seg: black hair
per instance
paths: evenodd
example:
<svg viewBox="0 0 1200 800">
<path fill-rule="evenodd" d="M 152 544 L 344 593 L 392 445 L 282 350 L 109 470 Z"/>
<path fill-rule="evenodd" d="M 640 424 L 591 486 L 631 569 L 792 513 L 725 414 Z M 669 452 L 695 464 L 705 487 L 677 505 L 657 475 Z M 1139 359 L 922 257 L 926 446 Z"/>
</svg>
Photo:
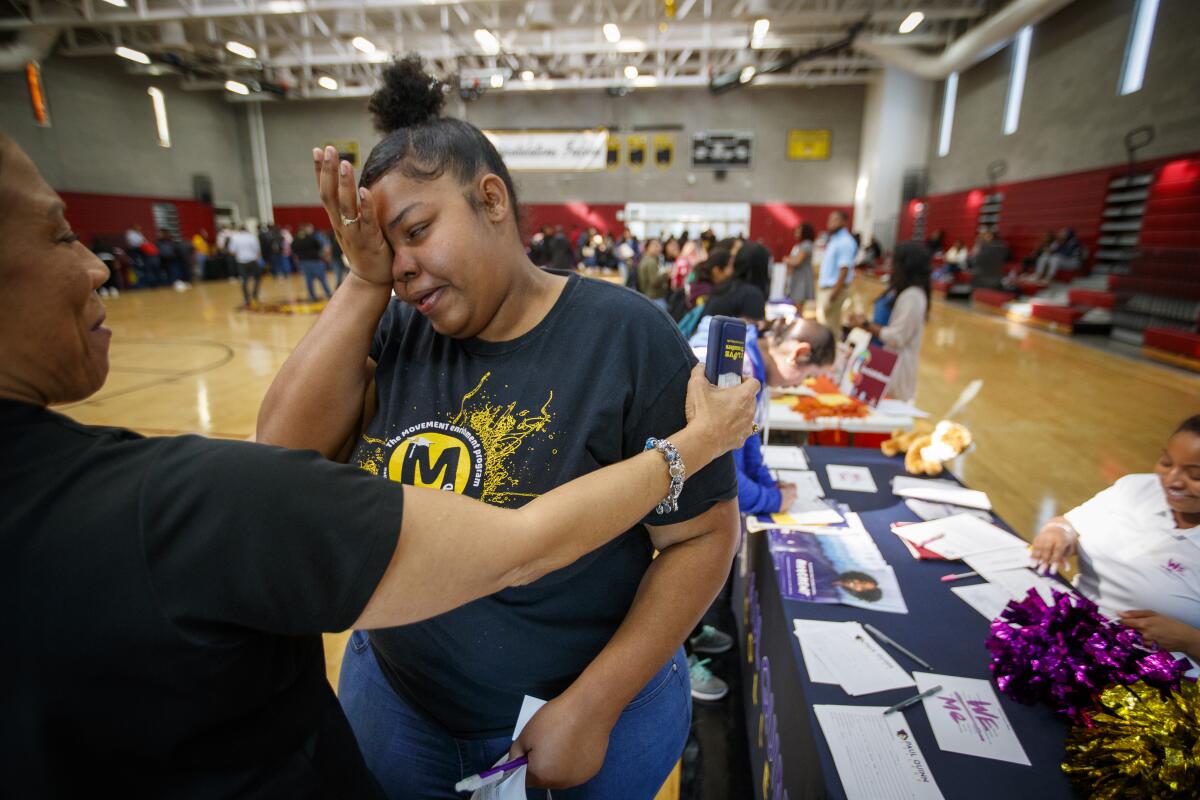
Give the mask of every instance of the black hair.
<svg viewBox="0 0 1200 800">
<path fill-rule="evenodd" d="M 859 599 L 869 602 L 876 602 L 882 599 L 882 590 L 878 585 L 877 579 L 873 576 L 860 571 L 848 571 L 838 574 L 836 581 L 848 581 L 855 580 L 874 584 L 874 588 L 863 590 L 854 590 L 844 587 L 838 587 Z"/>
<path fill-rule="evenodd" d="M 735 277 L 760 289 L 764 297 L 769 293 L 771 255 L 767 248 L 755 242 L 746 242 L 735 257 Z"/>
<path fill-rule="evenodd" d="M 709 251 L 705 260 L 696 266 L 693 270 L 697 281 L 712 283 L 713 279 L 712 273 L 715 268 L 724 268 L 729 265 L 731 258 L 731 249 L 717 245 Z"/>
<path fill-rule="evenodd" d="M 813 320 L 797 317 L 790 320 L 779 318 L 766 324 L 762 334 L 767 336 L 771 345 L 781 344 L 793 340 L 808 343 L 810 350 L 807 363 L 814 366 L 825 366 L 833 363 L 837 353 L 837 343 L 831 329 Z"/>
<path fill-rule="evenodd" d="M 908 241 L 898 244 L 893 254 L 892 271 L 889 286 L 883 296 L 889 306 L 893 306 L 901 292 L 910 287 L 915 286 L 922 289 L 927 298 L 926 317 L 928 319 L 931 297 L 931 279 L 930 252 L 924 243 Z"/>
<path fill-rule="evenodd" d="M 420 181 L 436 180 L 448 171 L 464 186 L 470 185 L 481 172 L 490 172 L 501 178 L 508 192 L 519 230 L 518 199 L 513 180 L 502 158 L 490 140 L 475 126 L 463 120 L 441 116 L 445 101 L 445 86 L 425 71 L 421 57 L 413 55 L 395 61 L 384 70 L 382 86 L 371 96 L 368 106 L 376 128 L 385 136 L 371 151 L 362 170 L 360 186 L 369 187 L 392 170 L 399 170 L 405 177 Z M 472 190 L 466 193 L 467 201 L 478 210 L 482 206 Z"/>
<path fill-rule="evenodd" d="M 1196 414 L 1182 421 L 1172 435 L 1180 433 L 1190 433 L 1194 435 L 1200 436 L 1200 414 Z"/>
<path fill-rule="evenodd" d="M 800 225 L 800 241 L 815 241 L 816 236 L 814 227 L 809 222 L 805 222 Z"/>
</svg>

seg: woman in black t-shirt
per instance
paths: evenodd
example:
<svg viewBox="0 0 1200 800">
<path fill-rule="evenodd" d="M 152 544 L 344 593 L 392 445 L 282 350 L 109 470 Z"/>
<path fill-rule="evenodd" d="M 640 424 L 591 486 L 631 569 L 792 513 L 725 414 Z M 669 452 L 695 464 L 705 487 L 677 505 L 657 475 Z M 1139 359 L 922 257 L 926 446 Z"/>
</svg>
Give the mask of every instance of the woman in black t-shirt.
<svg viewBox="0 0 1200 800">
<path fill-rule="evenodd" d="M 660 454 L 646 453 L 557 489 L 514 512 L 377 479 L 309 452 L 194 436 L 146 438 L 124 429 L 80 425 L 46 406 L 86 400 L 105 384 L 111 336 L 97 292 L 110 272 L 72 233 L 64 204 L 14 142 L 0 133 L 0 508 L 0 605 L 13 648 L 6 652 L 0 691 L 0 758 L 7 794 L 16 797 L 312 798 L 381 796 L 326 679 L 320 633 L 413 623 L 501 589 L 531 583 L 611 540 L 660 501 L 670 483 Z M 717 392 L 697 372 L 687 399 L 694 420 L 673 438 L 686 464 L 697 468 L 750 434 L 755 384 Z M 484 527 L 494 535 L 472 540 L 469 532 Z M 606 514 L 591 514 L 587 503 L 603 505 Z"/>
<path fill-rule="evenodd" d="M 606 283 L 546 273 L 529 262 L 518 230 L 516 191 L 504 162 L 484 134 L 464 121 L 439 117 L 445 94 L 413 58 L 391 65 L 370 106 L 385 137 L 369 155 L 357 193 L 351 168 L 330 151 L 313 151 L 322 200 L 354 268 L 308 337 L 298 346 L 269 391 L 260 414 L 259 440 L 317 449 L 386 479 L 458 492 L 501 506 L 518 507 L 561 483 L 639 451 L 675 426 L 693 356 L 672 322 L 643 297 Z M 723 584 L 737 539 L 736 481 L 731 459 L 721 459 L 691 479 L 676 509 L 650 515 L 609 547 L 528 586 L 491 595 L 458 611 L 402 628 L 354 635 L 346 653 L 339 694 L 369 764 L 392 797 L 454 797 L 453 784 L 505 754 L 526 695 L 550 702 L 529 721 L 513 750 L 529 753 L 531 785 L 581 788 L 553 794 L 558 799 L 652 797 L 682 752 L 690 719 L 689 667 L 679 647 Z M 685 546 L 661 546 L 661 536 L 695 535 Z M 480 528 L 481 541 L 496 534 Z"/>
</svg>

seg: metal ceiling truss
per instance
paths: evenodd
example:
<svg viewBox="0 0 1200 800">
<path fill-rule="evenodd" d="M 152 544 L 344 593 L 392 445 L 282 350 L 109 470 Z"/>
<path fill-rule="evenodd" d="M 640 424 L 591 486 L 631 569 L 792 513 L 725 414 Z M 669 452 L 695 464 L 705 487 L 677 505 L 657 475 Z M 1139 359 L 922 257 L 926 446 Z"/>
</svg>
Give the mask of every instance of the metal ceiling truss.
<svg viewBox="0 0 1200 800">
<path fill-rule="evenodd" d="M 859 25 L 858 36 L 876 42 L 942 49 L 996 7 L 995 0 L 735 0 L 675 0 L 672 15 L 663 0 L 478 0 L 460 4 L 439 0 L 121 0 L 127 7 L 112 6 L 113 0 L 10 0 L 18 14 L 0 17 L 0 30 L 62 29 L 57 52 L 69 56 L 108 55 L 120 44 L 149 54 L 154 63 L 130 69 L 180 72 L 185 88 L 209 89 L 231 79 L 274 89 L 276 97 L 303 98 L 355 97 L 370 94 L 384 65 L 395 55 L 418 54 L 439 74 L 469 96 L 490 91 L 534 91 L 584 89 L 635 89 L 706 86 L 721 72 L 755 67 L 754 85 L 804 86 L 866 82 L 881 68 L 877 60 L 846 48 L 826 53 Z M 899 35 L 898 24 L 918 6 L 926 16 L 916 32 Z M 258 57 L 249 60 L 225 50 L 230 40 L 251 46 Z M 480 29 L 494 33 L 500 51 L 489 52 L 475 34 Z M 757 19 L 770 20 L 769 32 L 752 46 L 752 29 Z M 620 41 L 610 42 L 601 27 L 609 22 L 619 25 Z M 375 46 L 371 54 L 350 43 L 361 36 Z M 336 79 L 337 90 L 319 87 L 321 77 Z"/>
</svg>

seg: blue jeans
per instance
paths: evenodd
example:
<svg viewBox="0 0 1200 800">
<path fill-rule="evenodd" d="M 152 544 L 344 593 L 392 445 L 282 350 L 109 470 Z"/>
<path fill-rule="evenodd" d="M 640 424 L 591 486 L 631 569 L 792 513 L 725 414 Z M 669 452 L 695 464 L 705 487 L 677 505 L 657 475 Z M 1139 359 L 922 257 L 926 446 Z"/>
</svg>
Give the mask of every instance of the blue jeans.
<svg viewBox="0 0 1200 800">
<path fill-rule="evenodd" d="M 454 792 L 455 782 L 492 766 L 511 746 L 510 736 L 487 739 L 458 739 L 398 695 L 384 677 L 365 632 L 355 630 L 346 647 L 337 693 L 368 765 L 391 800 L 464 800 L 465 796 Z M 691 697 L 686 656 L 681 648 L 625 708 L 611 733 L 606 758 L 600 772 L 584 785 L 567 790 L 553 790 L 553 800 L 652 800 L 683 752 L 691 722 Z M 545 790 L 529 789 L 528 800 L 544 800 L 551 794 Z"/>
<path fill-rule="evenodd" d="M 318 299 L 314 290 L 314 281 L 319 282 L 327 298 L 332 298 L 332 294 L 326 280 L 326 266 L 324 262 L 319 260 L 303 260 L 300 265 L 304 276 L 309 299 L 314 302 Z"/>
</svg>

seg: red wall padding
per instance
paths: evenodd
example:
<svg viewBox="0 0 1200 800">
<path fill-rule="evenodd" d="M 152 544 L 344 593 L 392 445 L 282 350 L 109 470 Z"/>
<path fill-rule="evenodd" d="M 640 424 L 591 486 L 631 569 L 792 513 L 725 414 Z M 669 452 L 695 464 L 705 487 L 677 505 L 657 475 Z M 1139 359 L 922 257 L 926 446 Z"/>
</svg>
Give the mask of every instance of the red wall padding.
<svg viewBox="0 0 1200 800">
<path fill-rule="evenodd" d="M 203 228 L 211 236 L 215 234 L 212 207 L 190 199 L 142 197 L 71 192 L 59 192 L 67 207 L 66 216 L 73 229 L 85 244 L 90 246 L 94 236 L 120 236 L 133 225 L 140 225 L 145 235 L 152 236 L 156 234 L 152 209 L 153 203 L 171 203 L 178 211 L 181 235 L 187 239 Z"/>
<path fill-rule="evenodd" d="M 797 205 L 781 204 L 751 205 L 750 235 L 753 240 L 761 241 L 769 248 L 776 259 L 780 259 L 789 252 L 794 242 L 794 229 L 803 222 L 811 224 L 818 233 L 825 228 L 829 214 L 836 209 L 851 215 L 853 210 L 848 207 L 828 205 Z M 624 209 L 624 204 L 592 204 L 581 202 L 569 202 L 561 204 L 528 204 L 523 207 L 524 217 L 522 221 L 526 238 L 544 226 L 561 226 L 573 242 L 579 231 L 590 227 L 619 236 L 625 227 L 616 215 Z M 274 210 L 277 225 L 295 227 L 304 222 L 312 223 L 320 229 L 329 227 L 324 210 L 319 206 L 277 206 Z M 691 231 L 692 235 L 698 235 L 701 231 Z"/>
<path fill-rule="evenodd" d="M 1129 168 L 1125 163 L 1104 168 L 1024 181 L 998 184 L 995 190 L 1004 193 L 999 229 L 1001 237 L 1008 242 L 1016 259 L 1025 257 L 1038 245 L 1046 232 L 1065 226 L 1074 228 L 1081 241 L 1094 253 L 1109 181 L 1124 174 Z M 1142 247 L 1200 248 L 1200 152 L 1186 155 L 1139 162 L 1135 165 L 1138 172 L 1158 171 L 1144 217 L 1141 243 Z M 959 239 L 969 246 L 975 239 L 978 208 L 988 190 L 981 188 L 949 193 L 911 201 L 902 214 L 897 233 L 898 241 L 911 238 L 919 201 L 927 204 L 925 230 L 929 233 L 938 228 L 945 229 L 947 244 Z"/>
</svg>

